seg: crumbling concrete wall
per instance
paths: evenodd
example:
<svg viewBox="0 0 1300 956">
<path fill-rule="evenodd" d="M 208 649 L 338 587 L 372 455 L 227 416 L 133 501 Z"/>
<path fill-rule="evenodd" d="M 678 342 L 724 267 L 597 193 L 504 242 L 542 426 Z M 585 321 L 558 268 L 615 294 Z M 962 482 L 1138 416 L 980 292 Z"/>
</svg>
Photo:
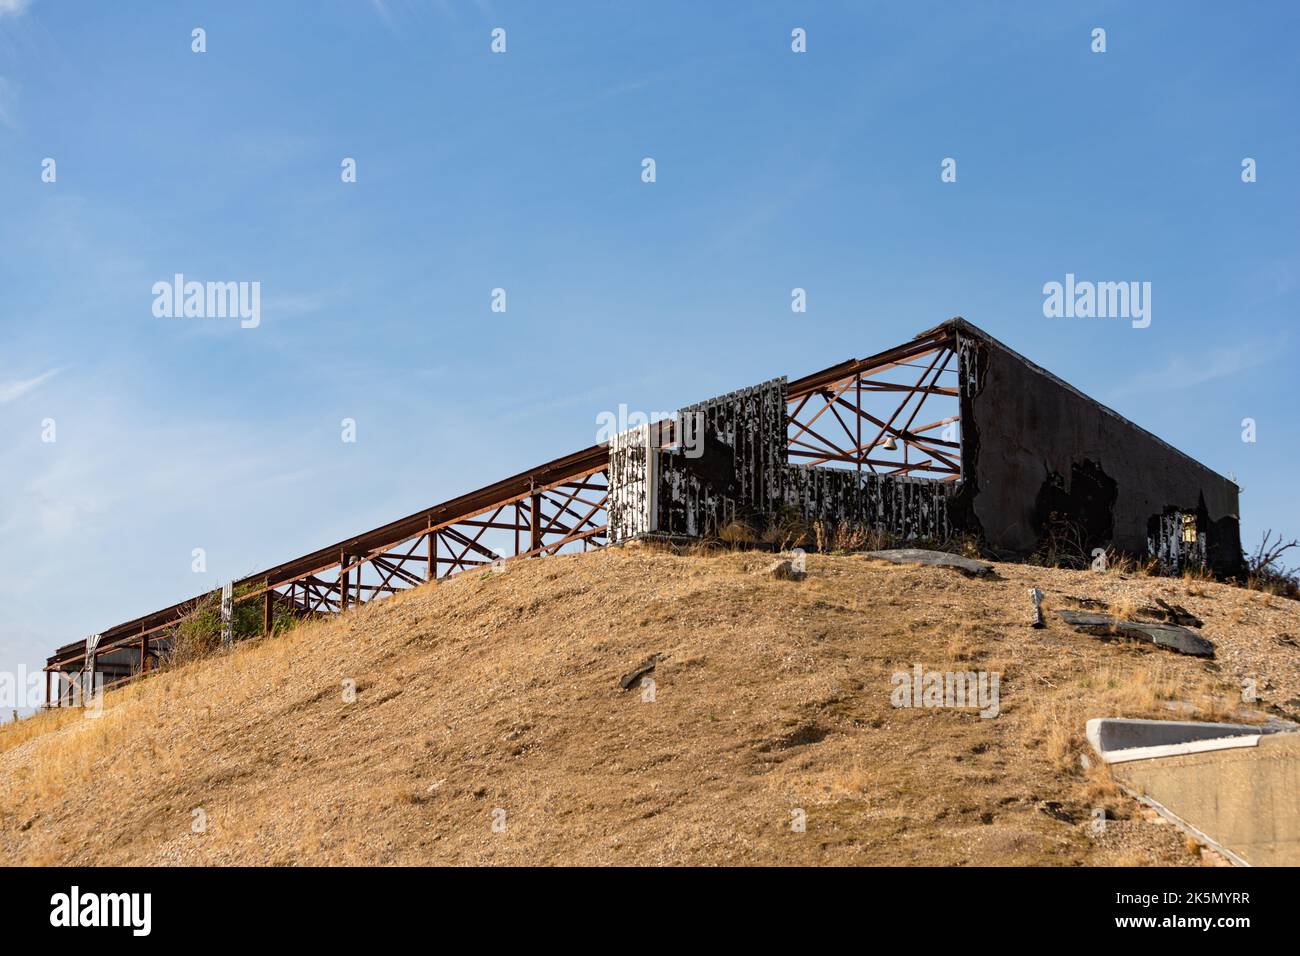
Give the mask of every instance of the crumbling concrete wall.
<svg viewBox="0 0 1300 956">
<path fill-rule="evenodd" d="M 649 449 L 652 431 L 644 427 L 623 433 L 611 441 L 610 506 L 611 541 L 616 542 L 643 534 L 683 537 L 712 536 L 737 519 L 757 531 L 785 515 L 837 523 L 846 521 L 909 538 L 944 539 L 950 531 L 947 506 L 957 483 L 902 476 L 893 477 L 832 467 L 790 466 L 787 462 L 787 414 L 786 383 L 783 377 L 681 409 L 678 417 L 696 429 L 694 448 Z"/>
<path fill-rule="evenodd" d="M 953 500 L 953 524 L 980 537 L 990 548 L 1010 556 L 1026 556 L 1041 548 L 1052 513 L 1081 527 L 1086 548 L 1109 547 L 1139 557 L 1159 557 L 1162 548 L 1176 570 L 1202 559 L 1217 575 L 1241 574 L 1238 486 L 1080 392 L 967 323 L 957 323 L 960 361 L 963 485 Z M 1175 514 L 1196 516 L 1195 532 L 1177 557 L 1170 558 L 1169 523 L 1161 517 Z"/>
<path fill-rule="evenodd" d="M 667 535 L 695 536 L 714 533 L 735 519 L 777 513 L 782 502 L 786 453 L 786 419 L 785 380 L 777 378 L 681 409 L 678 422 L 690 423 L 696 446 L 694 450 L 682 446 L 660 453 L 657 481 L 658 530 Z"/>
<path fill-rule="evenodd" d="M 1042 549 L 1048 534 L 1062 528 L 1074 529 L 1081 558 L 1099 546 L 1158 561 L 1169 573 L 1203 565 L 1223 576 L 1241 574 L 1237 486 L 1090 398 L 960 319 L 945 324 L 955 332 L 958 360 L 962 477 L 956 481 L 883 475 L 822 466 L 790 466 L 787 459 L 786 379 L 775 379 L 682 409 L 679 421 L 690 420 L 696 429 L 694 448 L 650 449 L 652 429 L 634 429 L 611 441 L 611 542 L 646 534 L 692 537 L 714 534 L 738 518 L 760 531 L 765 523 L 787 514 L 828 521 L 848 521 L 905 538 L 944 539 L 968 533 L 1006 557 L 1026 557 Z"/>
<path fill-rule="evenodd" d="M 647 424 L 614 435 L 610 442 L 610 460 L 608 478 L 609 490 L 606 505 L 611 541 L 624 540 L 646 534 L 654 529 L 654 510 L 650 492 L 654 486 L 650 479 L 650 470 L 655 456 L 651 454 L 652 427 Z"/>
<path fill-rule="evenodd" d="M 829 467 L 789 466 L 787 470 L 785 504 L 794 512 L 811 519 L 832 522 L 847 520 L 856 525 L 885 531 L 899 538 L 941 540 L 949 537 L 952 530 L 948 517 L 948 503 L 956 489 L 956 482 L 904 476 L 889 476 Z"/>
</svg>

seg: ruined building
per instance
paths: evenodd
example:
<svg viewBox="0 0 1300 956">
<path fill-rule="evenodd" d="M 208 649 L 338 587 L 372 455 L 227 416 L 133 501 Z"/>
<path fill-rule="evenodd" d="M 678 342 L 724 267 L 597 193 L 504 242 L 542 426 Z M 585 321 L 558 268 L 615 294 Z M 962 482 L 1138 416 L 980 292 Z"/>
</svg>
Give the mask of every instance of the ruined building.
<svg viewBox="0 0 1300 956">
<path fill-rule="evenodd" d="M 939 542 L 967 534 L 1000 557 L 1025 557 L 1052 544 L 1089 556 L 1096 547 L 1159 561 L 1166 573 L 1204 565 L 1224 577 L 1240 571 L 1237 486 L 1029 361 L 968 322 L 956 318 L 891 351 L 791 382 L 779 378 L 688 407 L 667 427 L 647 425 L 620 435 L 610 444 L 610 540 L 647 535 L 688 538 L 709 534 L 738 518 L 758 527 L 779 516 L 793 515 L 830 522 L 846 520 L 898 536 Z M 858 393 L 863 390 L 885 392 L 898 408 L 892 417 L 873 417 Z M 917 412 L 931 396 L 956 400 L 953 416 L 919 422 Z M 913 385 L 882 384 L 877 375 L 903 366 L 923 370 Z"/>
<path fill-rule="evenodd" d="M 1098 547 L 1158 562 L 1167 573 L 1203 566 L 1223 577 L 1241 574 L 1238 486 L 1032 363 L 959 317 L 866 359 L 854 359 L 792 381 L 780 377 L 685 408 L 672 418 L 631 429 L 603 442 L 231 583 L 230 604 L 260 606 L 261 628 L 268 631 L 277 615 L 332 612 L 459 571 L 650 536 L 685 539 L 713 535 L 738 522 L 758 534 L 778 522 L 805 519 L 878 530 L 903 539 L 936 543 L 968 536 L 997 557 L 1018 558 L 1047 549 L 1086 558 Z M 167 648 L 177 624 L 205 598 L 201 595 L 59 648 L 47 661 L 51 702 L 69 702 L 88 673 L 103 673 L 111 683 L 150 669 Z"/>
</svg>

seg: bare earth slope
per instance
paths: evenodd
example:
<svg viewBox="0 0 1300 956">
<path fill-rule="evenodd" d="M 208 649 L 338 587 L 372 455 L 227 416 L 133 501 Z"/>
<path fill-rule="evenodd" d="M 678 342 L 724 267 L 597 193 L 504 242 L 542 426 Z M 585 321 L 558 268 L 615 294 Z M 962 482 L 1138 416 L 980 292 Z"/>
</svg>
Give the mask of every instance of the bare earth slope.
<svg viewBox="0 0 1300 956">
<path fill-rule="evenodd" d="M 753 553 L 683 556 L 652 549 L 611 550 L 520 563 L 420 588 L 110 693 L 98 720 L 71 710 L 47 713 L 0 731 L 0 859 L 21 864 L 755 863 L 760 864 L 1198 864 L 1202 859 L 1175 829 L 1148 818 L 1098 770 L 1081 770 L 1083 720 L 1091 716 L 1263 716 L 1300 712 L 1300 604 L 1217 584 L 1000 565 L 995 581 L 970 580 L 950 570 L 886 565 L 858 556 L 809 556 L 806 581 L 781 581 L 762 573 L 772 557 Z M 1036 583 L 1058 609 L 1086 596 L 1128 611 L 1163 596 L 1201 616 L 1220 653 L 1212 662 L 1077 634 L 1050 615 L 1047 630 L 1030 630 L 1027 588 Z M 983 720 L 972 709 L 894 709 L 890 676 L 917 664 L 931 671 L 1000 671 L 1000 714 Z M 657 652 L 654 698 L 618 679 Z M 1255 679 L 1261 704 L 1240 704 L 1245 679 Z M 1110 818 L 1098 833 L 1091 824 L 1095 807 Z"/>
</svg>

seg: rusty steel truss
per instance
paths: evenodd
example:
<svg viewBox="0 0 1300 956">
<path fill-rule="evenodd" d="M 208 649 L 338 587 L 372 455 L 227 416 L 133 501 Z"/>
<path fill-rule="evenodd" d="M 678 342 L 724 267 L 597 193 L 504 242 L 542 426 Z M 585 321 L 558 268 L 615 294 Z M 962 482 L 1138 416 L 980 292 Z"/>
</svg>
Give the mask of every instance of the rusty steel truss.
<svg viewBox="0 0 1300 956">
<path fill-rule="evenodd" d="M 359 535 L 234 581 L 237 603 L 260 602 L 263 633 L 269 631 L 276 609 L 298 615 L 332 613 L 458 572 L 508 561 L 606 545 L 609 447 L 602 443 L 544 464 Z M 881 474 L 956 480 L 962 475 L 960 443 L 957 438 L 956 332 L 945 324 L 905 344 L 863 359 L 853 359 L 787 383 L 787 452 L 791 464 L 839 466 Z M 49 700 L 52 706 L 71 701 L 90 667 L 110 686 L 152 671 L 175 628 L 209 596 L 204 594 L 104 630 L 95 642 L 81 640 L 59 647 L 47 662 Z M 954 413 L 928 421 L 921 409 L 937 398 L 954 407 Z M 662 447 L 673 444 L 674 420 L 657 423 Z M 943 428 L 950 437 L 935 436 Z"/>
</svg>

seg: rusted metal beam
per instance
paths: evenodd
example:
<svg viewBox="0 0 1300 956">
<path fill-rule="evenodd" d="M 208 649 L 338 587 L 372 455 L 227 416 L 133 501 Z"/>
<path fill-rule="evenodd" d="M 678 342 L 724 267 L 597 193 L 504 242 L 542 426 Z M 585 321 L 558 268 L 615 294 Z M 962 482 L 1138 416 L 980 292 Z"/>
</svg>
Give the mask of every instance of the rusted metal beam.
<svg viewBox="0 0 1300 956">
<path fill-rule="evenodd" d="M 530 531 L 529 552 L 536 553 L 541 546 L 542 532 L 540 523 L 541 519 L 541 493 L 536 491 L 531 494 L 529 501 L 529 527 Z"/>
<path fill-rule="evenodd" d="M 609 532 L 601 515 L 608 497 L 609 448 L 604 443 L 553 460 L 345 540 L 327 546 L 236 581 L 237 603 L 262 598 L 262 632 L 270 631 L 276 601 L 287 604 L 296 615 L 339 611 L 379 594 L 423 582 L 405 566 L 408 560 L 423 563 L 423 581 L 506 558 L 553 554 L 570 545 L 600 546 Z M 955 330 L 946 324 L 903 344 L 863 359 L 852 359 L 792 381 L 787 387 L 793 436 L 787 453 L 792 457 L 850 464 L 856 467 L 956 472 L 955 462 L 936 448 L 957 446 L 922 434 L 952 419 L 917 428 L 894 426 L 911 397 L 956 396 L 957 389 L 940 386 L 933 370 L 956 343 Z M 139 646 L 140 672 L 146 671 L 155 644 L 209 596 L 204 594 L 102 631 L 98 654 Z M 900 464 L 870 454 L 880 441 L 864 442 L 862 421 L 866 420 L 924 455 L 924 462 Z M 862 409 L 863 396 L 898 393 L 903 399 L 892 419 L 881 421 Z M 52 674 L 75 666 L 84 659 L 84 641 L 59 646 L 46 664 Z M 841 448 L 811 427 L 828 408 L 854 448 Z M 678 443 L 674 419 L 651 422 L 652 445 L 666 449 Z M 878 377 L 891 369 L 924 368 L 917 384 L 897 384 Z M 513 554 L 487 547 L 482 536 L 488 531 L 513 536 Z M 814 394 L 825 399 L 824 407 L 806 423 L 797 421 Z M 372 565 L 378 584 L 365 583 L 362 576 L 366 564 Z M 856 413 L 850 425 L 838 411 L 846 406 Z M 506 508 L 514 508 L 513 520 L 500 518 Z"/>
<path fill-rule="evenodd" d="M 808 393 L 859 374 L 869 376 L 901 366 L 906 359 L 924 357 L 937 349 L 950 346 L 955 343 L 955 333 L 951 328 L 941 327 L 908 343 L 860 360 L 852 359 L 835 366 L 790 382 L 787 386 L 787 394 L 790 399 L 800 398 Z"/>
</svg>

